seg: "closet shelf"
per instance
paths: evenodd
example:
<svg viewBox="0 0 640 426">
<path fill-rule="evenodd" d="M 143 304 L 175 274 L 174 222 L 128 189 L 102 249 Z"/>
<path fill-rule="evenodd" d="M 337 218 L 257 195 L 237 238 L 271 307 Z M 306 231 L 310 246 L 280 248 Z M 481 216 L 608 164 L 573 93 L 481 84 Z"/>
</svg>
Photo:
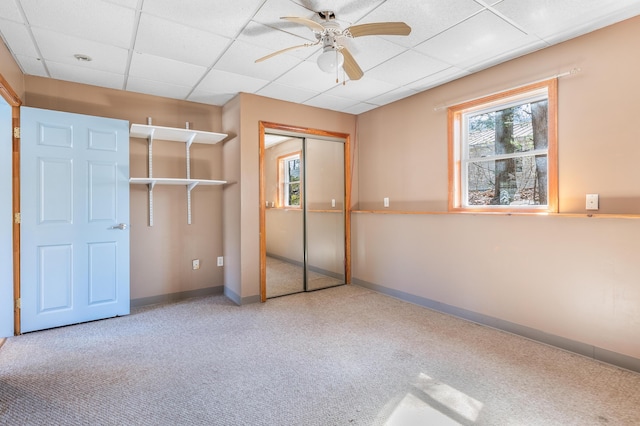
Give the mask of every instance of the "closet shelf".
<svg viewBox="0 0 640 426">
<path fill-rule="evenodd" d="M 143 184 L 148 186 L 149 222 L 149 226 L 153 226 L 153 190 L 156 185 L 184 185 L 187 190 L 187 223 L 191 225 L 191 192 L 197 185 L 223 185 L 228 182 L 221 180 L 197 179 L 191 179 L 191 157 L 190 148 L 193 143 L 204 144 L 215 144 L 227 138 L 226 134 L 195 130 L 187 128 L 175 128 L 152 125 L 132 124 L 129 133 L 130 137 L 147 139 L 148 145 L 148 177 L 130 178 L 130 184 Z M 186 178 L 158 178 L 153 176 L 153 140 L 160 140 L 185 143 Z"/>
<path fill-rule="evenodd" d="M 144 138 L 148 138 L 152 137 L 153 139 L 186 143 L 190 141 L 194 143 L 207 144 L 216 144 L 226 138 L 227 134 L 216 133 L 212 132 L 189 129 L 173 128 L 153 125 L 131 124 L 130 137 Z"/>
<path fill-rule="evenodd" d="M 130 178 L 130 184 L 142 184 L 165 185 L 223 185 L 227 183 L 226 181 L 218 180 L 187 179 L 175 178 Z"/>
</svg>

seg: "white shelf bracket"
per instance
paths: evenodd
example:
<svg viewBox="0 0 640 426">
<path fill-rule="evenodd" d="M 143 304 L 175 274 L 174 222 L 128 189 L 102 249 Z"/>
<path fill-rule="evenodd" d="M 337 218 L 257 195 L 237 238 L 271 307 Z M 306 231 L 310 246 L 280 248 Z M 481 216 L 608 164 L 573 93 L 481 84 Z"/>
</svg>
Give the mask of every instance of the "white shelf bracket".
<svg viewBox="0 0 640 426">
<path fill-rule="evenodd" d="M 148 184 L 148 195 L 149 215 L 149 226 L 153 226 L 153 189 L 155 185 L 155 182 L 152 182 Z"/>
<path fill-rule="evenodd" d="M 188 140 L 186 142 L 186 173 L 187 179 L 191 179 L 190 166 L 190 148 L 196 136 L 195 132 L 194 134 L 190 136 Z"/>
<path fill-rule="evenodd" d="M 187 179 L 191 179 L 190 164 L 190 148 L 197 134 L 193 133 L 186 142 L 186 173 Z M 191 190 L 197 185 L 197 181 L 196 183 L 192 183 L 188 185 L 187 190 L 187 214 L 188 224 L 191 225 Z"/>
<path fill-rule="evenodd" d="M 198 184 L 198 182 L 194 182 L 187 185 L 187 215 L 188 223 L 190 226 L 192 222 L 191 217 L 192 216 L 191 211 L 191 193 L 192 189 L 196 187 Z"/>
<path fill-rule="evenodd" d="M 148 177 L 151 179 L 153 176 L 153 135 L 155 130 L 153 128 L 147 139 L 148 141 Z M 149 227 L 153 226 L 153 189 L 155 185 L 155 181 L 148 184 L 148 199 L 149 221 Z"/>
<path fill-rule="evenodd" d="M 151 178 L 153 177 L 153 172 L 152 168 L 153 162 L 153 137 L 155 130 L 156 129 L 152 129 L 147 139 L 148 143 L 148 177 Z"/>
</svg>

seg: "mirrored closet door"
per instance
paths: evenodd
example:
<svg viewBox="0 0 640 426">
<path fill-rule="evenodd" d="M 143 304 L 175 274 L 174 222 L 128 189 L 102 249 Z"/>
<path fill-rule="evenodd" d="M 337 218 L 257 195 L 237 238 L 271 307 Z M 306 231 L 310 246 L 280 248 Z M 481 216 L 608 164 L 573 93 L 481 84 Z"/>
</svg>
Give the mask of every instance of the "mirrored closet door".
<svg viewBox="0 0 640 426">
<path fill-rule="evenodd" d="M 344 145 L 341 141 L 321 140 L 306 138 L 305 154 L 306 162 L 304 187 L 306 196 L 304 200 L 305 206 L 306 264 L 306 290 L 314 290 L 345 284 L 345 256 L 344 199 L 345 184 L 344 177 Z"/>
<path fill-rule="evenodd" d="M 302 171 L 302 152 L 304 139 L 300 138 L 266 135 L 264 155 L 265 191 L 266 276 L 266 285 L 268 298 L 301 292 L 305 290 L 304 283 L 304 226 L 302 196 L 303 192 Z"/>
<path fill-rule="evenodd" d="M 267 131 L 264 136 L 264 147 L 262 157 L 262 172 L 264 207 L 264 239 L 262 253 L 264 289 L 263 299 L 332 287 L 346 283 L 345 192 L 345 141 L 341 139 L 308 137 Z"/>
</svg>

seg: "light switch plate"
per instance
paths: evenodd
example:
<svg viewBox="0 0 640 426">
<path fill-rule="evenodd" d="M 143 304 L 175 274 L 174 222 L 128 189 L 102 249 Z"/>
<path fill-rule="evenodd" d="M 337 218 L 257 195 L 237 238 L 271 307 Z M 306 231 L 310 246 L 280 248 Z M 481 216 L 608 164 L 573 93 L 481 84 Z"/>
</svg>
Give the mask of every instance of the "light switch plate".
<svg viewBox="0 0 640 426">
<path fill-rule="evenodd" d="M 598 194 L 586 194 L 586 210 L 598 210 L 599 208 L 599 198 Z"/>
</svg>

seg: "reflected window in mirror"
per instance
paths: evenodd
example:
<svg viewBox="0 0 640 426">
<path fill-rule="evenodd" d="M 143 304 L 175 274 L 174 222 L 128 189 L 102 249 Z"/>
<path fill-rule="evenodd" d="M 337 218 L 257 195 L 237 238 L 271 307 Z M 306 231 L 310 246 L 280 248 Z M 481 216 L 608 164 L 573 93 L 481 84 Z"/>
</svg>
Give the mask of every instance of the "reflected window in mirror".
<svg viewBox="0 0 640 426">
<path fill-rule="evenodd" d="M 278 158 L 278 169 L 279 207 L 286 208 L 300 208 L 302 195 L 301 178 L 301 157 L 300 152 L 295 152 Z"/>
</svg>

